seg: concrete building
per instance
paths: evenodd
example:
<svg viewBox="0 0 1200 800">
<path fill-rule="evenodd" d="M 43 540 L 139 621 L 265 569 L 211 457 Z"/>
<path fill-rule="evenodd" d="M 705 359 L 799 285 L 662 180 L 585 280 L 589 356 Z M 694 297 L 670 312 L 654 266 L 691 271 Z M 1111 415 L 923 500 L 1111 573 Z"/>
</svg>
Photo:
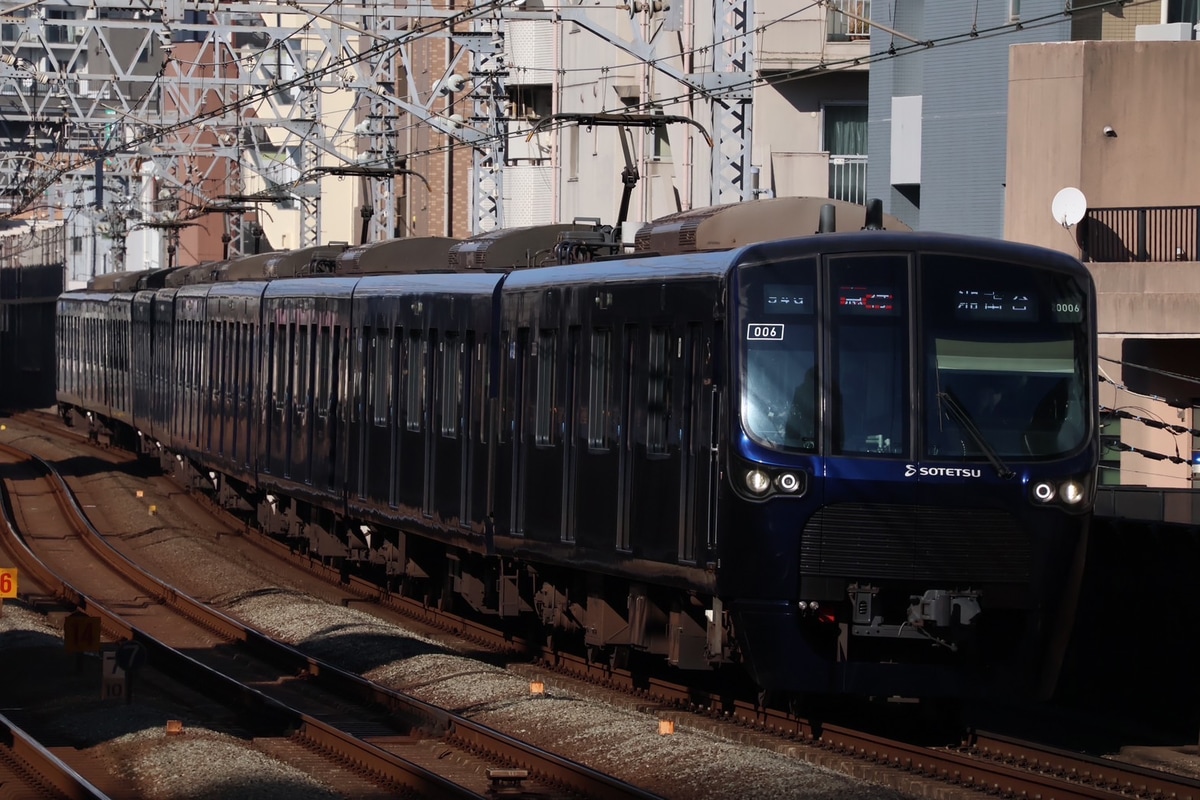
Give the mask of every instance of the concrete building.
<svg viewBox="0 0 1200 800">
<path fill-rule="evenodd" d="M 1191 36 L 1197 4 L 1175 0 L 1130 4 L 1122 2 L 1087 4 L 1072 12 L 1054 0 L 1011 0 L 976 4 L 941 0 L 874 0 L 871 20 L 891 30 L 876 29 L 871 39 L 871 71 L 868 194 L 883 199 L 885 209 L 915 228 L 999 237 L 1004 234 L 1009 47 L 1028 43 L 1094 40 L 1130 41 L 1136 38 L 1139 25 L 1177 23 L 1157 35 Z"/>
<path fill-rule="evenodd" d="M 1105 482 L 1177 488 L 1193 486 L 1192 453 L 1200 451 L 1200 423 L 1200 339 L 1200 159 L 1200 41 L 1088 41 L 1019 45 L 1010 50 L 1004 237 L 1046 246 L 1081 257 L 1091 268 L 1099 290 L 1098 314 L 1101 333 L 1102 405 L 1116 412 L 1105 434 L 1119 449 L 1110 450 Z M 1078 221 L 1057 219 L 1051 209 L 1056 194 L 1065 187 L 1077 188 L 1085 198 Z M 1138 37 L 1158 36 L 1157 26 Z"/>
</svg>

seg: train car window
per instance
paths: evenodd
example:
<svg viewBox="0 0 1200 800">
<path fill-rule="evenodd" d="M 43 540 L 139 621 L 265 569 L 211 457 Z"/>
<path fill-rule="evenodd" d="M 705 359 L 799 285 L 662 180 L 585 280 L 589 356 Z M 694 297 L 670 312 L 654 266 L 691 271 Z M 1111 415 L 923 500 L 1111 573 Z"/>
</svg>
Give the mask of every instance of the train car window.
<svg viewBox="0 0 1200 800">
<path fill-rule="evenodd" d="M 331 331 L 329 326 L 319 326 L 315 382 L 316 397 L 315 402 L 315 409 L 318 416 L 323 419 L 329 417 L 331 390 L 331 383 L 334 377 L 335 368 L 332 359 L 332 352 Z"/>
<path fill-rule="evenodd" d="M 921 280 L 925 325 L 924 339 L 925 433 L 923 449 L 927 456 L 956 460 L 983 460 L 989 451 L 1003 459 L 1059 457 L 1082 446 L 1090 423 L 1089 392 L 1084 382 L 1090 350 L 1085 321 L 1087 289 L 1069 276 L 1022 264 L 940 255 L 923 255 Z"/>
<path fill-rule="evenodd" d="M 646 440 L 647 452 L 653 454 L 667 453 L 670 392 L 670 360 L 668 356 L 669 330 L 665 328 L 652 328 L 650 332 L 647 366 L 648 385 L 647 390 L 647 425 Z"/>
<path fill-rule="evenodd" d="M 536 358 L 535 436 L 535 444 L 542 446 L 553 446 L 554 399 L 557 347 L 557 336 L 555 331 L 541 331 L 534 347 L 532 355 Z"/>
<path fill-rule="evenodd" d="M 405 425 L 408 431 L 421 432 L 424 409 L 424 394 L 427 351 L 427 341 L 421 337 L 421 331 L 412 331 L 406 342 L 406 354 L 407 372 L 405 376 Z"/>
<path fill-rule="evenodd" d="M 329 402 L 330 406 L 329 413 L 336 418 L 337 407 L 343 400 L 343 392 L 347 384 L 342 371 L 345 367 L 343 362 L 344 356 L 342 345 L 343 338 L 340 326 L 334 325 L 332 331 L 330 373 Z"/>
<path fill-rule="evenodd" d="M 268 373 L 270 377 L 270 385 L 268 389 L 268 402 L 275 408 L 278 403 L 278 398 L 281 392 L 280 365 L 280 352 L 283 343 L 282 326 L 278 324 L 271 324 L 267 326 L 269 339 L 268 366 Z"/>
<path fill-rule="evenodd" d="M 763 444 L 780 449 L 816 451 L 820 432 L 817 372 L 816 259 L 807 258 L 741 265 L 738 274 L 738 308 L 742 347 L 740 414 L 741 424 L 750 437 Z"/>
<path fill-rule="evenodd" d="M 293 401 L 297 406 L 303 408 L 309 403 L 310 377 L 312 366 L 311 333 L 311 325 L 298 325 L 296 329 L 297 337 L 295 352 L 296 356 Z"/>
<path fill-rule="evenodd" d="M 829 259 L 829 295 L 831 342 L 831 376 L 829 402 L 831 421 L 831 452 L 837 454 L 867 454 L 901 457 L 909 453 L 909 421 L 908 406 L 909 346 L 908 257 L 901 255 L 857 255 Z"/>
<path fill-rule="evenodd" d="M 608 330 L 596 330 L 591 333 L 589 345 L 588 394 L 585 423 L 587 432 L 588 448 L 595 450 L 608 449 L 607 422 L 611 412 L 612 358 L 612 332 Z"/>
<path fill-rule="evenodd" d="M 488 430 L 487 400 L 490 389 L 490 372 L 487 360 L 487 341 L 486 335 L 482 341 L 475 343 L 474 347 L 475 351 L 472 382 L 472 394 L 473 398 L 471 412 L 473 418 L 475 418 L 478 431 L 478 441 L 482 444 L 487 444 Z M 470 341 L 471 334 L 467 334 Z"/>
<path fill-rule="evenodd" d="M 367 381 L 372 394 L 371 401 L 373 424 L 378 427 L 386 427 L 388 423 L 388 412 L 390 401 L 389 393 L 392 377 L 390 367 L 392 360 L 392 337 L 388 329 L 376 329 L 371 342 L 371 371 Z"/>
<path fill-rule="evenodd" d="M 453 438 L 457 437 L 459 430 L 459 407 L 462 389 L 461 358 L 462 347 L 456 335 L 448 333 L 442 343 L 441 352 L 442 356 L 441 375 L 440 431 L 444 437 Z"/>
</svg>

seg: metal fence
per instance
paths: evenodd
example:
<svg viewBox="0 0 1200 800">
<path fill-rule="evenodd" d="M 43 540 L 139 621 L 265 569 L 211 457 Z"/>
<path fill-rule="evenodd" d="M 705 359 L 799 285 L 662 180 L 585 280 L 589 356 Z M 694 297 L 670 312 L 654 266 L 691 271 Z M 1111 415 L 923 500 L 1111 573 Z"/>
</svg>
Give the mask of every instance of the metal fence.
<svg viewBox="0 0 1200 800">
<path fill-rule="evenodd" d="M 1129 262 L 1200 261 L 1200 206 L 1177 206 L 1171 207 L 1089 208 L 1078 228 L 1079 244 L 1085 261 L 1106 262 Z"/>
<path fill-rule="evenodd" d="M 829 155 L 829 198 L 842 200 L 862 205 L 866 202 L 867 166 L 868 157 L 864 155 Z"/>
<path fill-rule="evenodd" d="M 826 4 L 827 12 L 827 41 L 832 42 L 856 41 L 869 39 L 869 25 L 864 20 L 870 19 L 871 0 L 832 0 Z M 840 11 L 846 11 L 863 19 L 856 19 L 848 16 Z"/>
</svg>

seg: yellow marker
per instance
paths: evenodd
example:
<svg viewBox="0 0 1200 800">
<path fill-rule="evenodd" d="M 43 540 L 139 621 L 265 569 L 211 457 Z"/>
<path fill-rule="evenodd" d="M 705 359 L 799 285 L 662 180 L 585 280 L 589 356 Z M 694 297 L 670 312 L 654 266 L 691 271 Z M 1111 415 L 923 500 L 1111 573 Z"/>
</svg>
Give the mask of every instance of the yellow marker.
<svg viewBox="0 0 1200 800">
<path fill-rule="evenodd" d="M 0 598 L 16 598 L 18 594 L 18 570 L 15 568 L 0 568 Z"/>
<path fill-rule="evenodd" d="M 157 513 L 157 509 L 156 505 L 152 505 L 150 506 L 149 507 L 149 512 L 152 516 L 153 515 Z"/>
<path fill-rule="evenodd" d="M 673 720 L 659 720 L 658 727 L 658 731 L 660 735 L 673 735 L 675 731 L 675 724 Z"/>
<path fill-rule="evenodd" d="M 137 498 L 141 498 L 145 495 L 144 494 L 143 490 L 137 490 L 136 492 L 136 496 Z"/>
</svg>

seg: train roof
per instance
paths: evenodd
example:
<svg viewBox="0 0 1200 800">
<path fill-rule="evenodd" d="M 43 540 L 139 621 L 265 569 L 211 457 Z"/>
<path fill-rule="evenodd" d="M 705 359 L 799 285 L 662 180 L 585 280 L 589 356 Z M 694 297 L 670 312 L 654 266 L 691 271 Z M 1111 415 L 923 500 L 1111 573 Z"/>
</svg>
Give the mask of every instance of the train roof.
<svg viewBox="0 0 1200 800">
<path fill-rule="evenodd" d="M 426 273 L 422 274 L 365 276 L 358 280 L 354 293 L 355 298 L 382 295 L 409 294 L 469 294 L 490 293 L 502 278 L 502 274 L 490 272 L 475 273 L 440 274 Z"/>
<path fill-rule="evenodd" d="M 865 207 L 850 202 L 821 197 L 786 197 L 762 199 L 694 209 L 661 217 L 641 227 L 635 237 L 635 252 L 669 254 L 725 250 L 757 242 L 793 238 L 818 232 L 822 206 L 832 205 L 835 211 L 836 231 L 859 231 L 865 223 Z M 909 227 L 896 217 L 884 214 L 883 229 L 897 231 L 910 231 Z"/>
<path fill-rule="evenodd" d="M 591 224 L 571 223 L 567 224 L 552 224 L 495 230 L 480 234 L 453 245 L 449 250 L 448 264 L 451 269 L 507 270 L 539 266 L 548 255 L 552 253 L 559 240 L 559 234 L 566 231 L 593 231 Z"/>
<path fill-rule="evenodd" d="M 164 286 L 175 288 L 185 285 L 202 282 L 210 282 L 215 268 L 224 262 L 209 261 L 200 264 L 179 268 L 166 277 Z"/>
<path fill-rule="evenodd" d="M 217 281 L 252 280 L 262 280 L 265 276 L 265 269 L 267 261 L 278 254 L 273 251 L 238 257 L 214 265 L 212 280 Z"/>
<path fill-rule="evenodd" d="M 446 237 L 425 236 L 398 238 L 348 248 L 337 256 L 335 272 L 340 276 L 353 276 L 392 273 L 449 271 L 449 254 L 452 247 L 459 244 L 460 240 Z"/>
<path fill-rule="evenodd" d="M 348 244 L 341 241 L 285 251 L 278 251 L 265 260 L 263 276 L 268 279 L 322 275 L 331 275 L 335 273 L 337 257 L 347 248 Z"/>
<path fill-rule="evenodd" d="M 248 286 L 259 286 L 264 299 L 279 297 L 332 297 L 353 295 L 360 278 L 335 276 L 318 281 L 302 278 L 273 280 L 264 285 L 252 284 Z"/>
<path fill-rule="evenodd" d="M 716 252 L 691 253 L 668 256 L 642 256 L 546 267 L 542 269 L 514 272 L 506 280 L 504 289 L 541 288 L 556 285 L 618 283 L 635 282 L 648 279 L 658 281 L 702 277 L 721 278 L 736 261 L 737 255 L 724 250 Z"/>
</svg>

